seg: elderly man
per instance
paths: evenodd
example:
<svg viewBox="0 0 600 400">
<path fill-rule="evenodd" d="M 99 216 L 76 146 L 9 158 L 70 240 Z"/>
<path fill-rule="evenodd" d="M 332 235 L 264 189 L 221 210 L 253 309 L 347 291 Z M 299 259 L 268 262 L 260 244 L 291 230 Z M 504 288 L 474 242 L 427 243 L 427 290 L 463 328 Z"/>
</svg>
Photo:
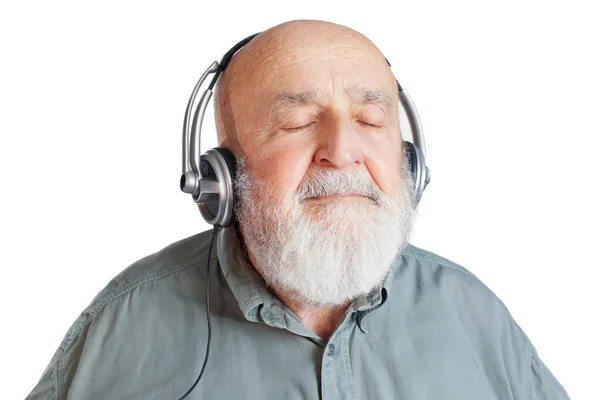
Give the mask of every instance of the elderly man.
<svg viewBox="0 0 600 400">
<path fill-rule="evenodd" d="M 384 57 L 368 39 L 353 30 L 334 24 L 315 21 L 296 21 L 279 25 L 255 37 L 236 53 L 218 81 L 215 101 L 219 143 L 230 150 L 236 158 L 234 223 L 226 228 L 189 237 L 135 263 L 113 280 L 73 324 L 29 399 L 371 399 L 568 399 L 566 392 L 538 357 L 536 350 L 500 300 L 472 274 L 454 263 L 407 244 L 415 205 L 412 180 L 400 133 L 397 83 Z M 213 234 L 217 236 L 216 248 L 212 249 Z"/>
</svg>

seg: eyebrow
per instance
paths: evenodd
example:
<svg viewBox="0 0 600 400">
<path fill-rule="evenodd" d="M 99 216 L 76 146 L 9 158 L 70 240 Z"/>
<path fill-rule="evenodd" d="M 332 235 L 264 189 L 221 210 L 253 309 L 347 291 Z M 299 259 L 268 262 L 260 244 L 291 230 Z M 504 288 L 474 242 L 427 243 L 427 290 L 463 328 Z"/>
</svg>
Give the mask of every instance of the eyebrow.
<svg viewBox="0 0 600 400">
<path fill-rule="evenodd" d="M 272 115 L 278 116 L 282 113 L 284 109 L 294 106 L 307 104 L 315 100 L 319 93 L 318 89 L 308 91 L 295 93 L 289 92 L 283 92 L 278 94 L 275 99 L 272 108 Z"/>
<path fill-rule="evenodd" d="M 370 103 L 377 103 L 382 105 L 389 111 L 392 111 L 394 102 L 389 94 L 383 91 L 379 90 L 370 89 L 356 85 L 351 87 L 346 90 L 354 100 L 363 103 L 361 104 Z"/>
<path fill-rule="evenodd" d="M 300 105 L 304 105 L 315 101 L 322 91 L 317 89 L 301 92 L 283 92 L 278 94 L 273 102 L 272 111 L 272 115 L 279 116 L 287 108 Z M 354 85 L 345 90 L 350 96 L 353 101 L 363 104 L 370 103 L 376 103 L 382 105 L 388 111 L 392 111 L 394 102 L 389 94 L 383 91 L 374 89 L 369 89 L 358 85 Z"/>
</svg>

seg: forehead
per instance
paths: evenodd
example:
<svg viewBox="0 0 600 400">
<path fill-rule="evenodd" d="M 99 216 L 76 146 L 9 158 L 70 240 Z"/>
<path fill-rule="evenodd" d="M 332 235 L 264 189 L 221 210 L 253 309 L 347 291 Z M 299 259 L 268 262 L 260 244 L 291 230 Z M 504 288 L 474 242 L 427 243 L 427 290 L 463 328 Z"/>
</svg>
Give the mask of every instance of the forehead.
<svg viewBox="0 0 600 400">
<path fill-rule="evenodd" d="M 249 97 L 255 102 L 275 104 L 285 93 L 309 93 L 323 97 L 334 95 L 341 90 L 351 93 L 361 92 L 365 94 L 386 93 L 388 97 L 395 98 L 396 85 L 395 80 L 384 58 L 374 46 L 370 46 L 361 41 L 338 42 L 319 41 L 314 42 L 282 44 L 254 49 L 253 54 L 245 55 L 232 65 L 235 69 L 235 90 L 246 102 Z"/>
</svg>

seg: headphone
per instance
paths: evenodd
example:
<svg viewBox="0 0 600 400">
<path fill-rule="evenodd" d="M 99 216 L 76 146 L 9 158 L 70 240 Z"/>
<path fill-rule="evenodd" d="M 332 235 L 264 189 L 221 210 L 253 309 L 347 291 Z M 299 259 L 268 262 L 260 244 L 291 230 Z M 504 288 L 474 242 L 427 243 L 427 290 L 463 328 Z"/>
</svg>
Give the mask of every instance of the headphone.
<svg viewBox="0 0 600 400">
<path fill-rule="evenodd" d="M 186 108 L 183 129 L 183 160 L 180 190 L 191 195 L 205 221 L 214 226 L 226 227 L 233 222 L 234 194 L 233 182 L 235 178 L 236 162 L 234 155 L 229 149 L 218 147 L 211 149 L 200 156 L 200 144 L 202 123 L 207 106 L 218 78 L 228 65 L 234 55 L 259 33 L 246 38 L 238 43 L 225 54 L 220 62 L 214 61 L 203 74 L 194 87 Z M 412 142 L 403 141 L 403 148 L 409 162 L 414 191 L 414 201 L 416 206 L 430 180 L 430 173 L 425 161 L 425 141 L 419 117 L 415 105 L 406 90 L 396 81 L 401 105 L 406 114 L 412 134 Z M 197 101 L 200 88 L 210 74 L 214 74 L 209 86 Z"/>
</svg>

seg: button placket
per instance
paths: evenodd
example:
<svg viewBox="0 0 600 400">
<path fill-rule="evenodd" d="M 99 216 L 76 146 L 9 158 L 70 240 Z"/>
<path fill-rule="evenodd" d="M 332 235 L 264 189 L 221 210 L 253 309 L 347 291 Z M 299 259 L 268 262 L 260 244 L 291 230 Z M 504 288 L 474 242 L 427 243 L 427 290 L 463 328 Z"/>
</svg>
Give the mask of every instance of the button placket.
<svg viewBox="0 0 600 400">
<path fill-rule="evenodd" d="M 344 399 L 355 399 L 352 377 L 349 365 L 349 348 L 348 337 L 351 327 L 355 326 L 352 317 L 352 313 L 347 313 L 343 320 L 329 340 L 323 351 L 321 372 L 322 376 L 322 396 L 323 400 L 343 398 Z"/>
<path fill-rule="evenodd" d="M 331 343 L 325 347 L 325 350 L 323 356 L 321 372 L 322 376 L 321 383 L 321 392 L 323 400 L 327 400 L 332 398 L 333 387 L 331 366 L 333 359 L 329 354 L 331 350 Z"/>
</svg>

